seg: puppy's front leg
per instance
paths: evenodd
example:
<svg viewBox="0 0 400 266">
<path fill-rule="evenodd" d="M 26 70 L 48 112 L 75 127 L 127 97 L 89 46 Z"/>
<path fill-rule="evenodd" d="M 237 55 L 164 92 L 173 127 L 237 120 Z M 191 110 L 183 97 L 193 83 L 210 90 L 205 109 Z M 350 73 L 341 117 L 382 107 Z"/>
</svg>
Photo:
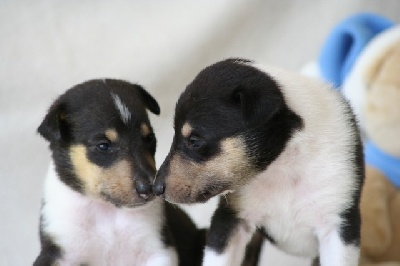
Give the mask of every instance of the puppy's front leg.
<svg viewBox="0 0 400 266">
<path fill-rule="evenodd" d="M 61 256 L 61 249 L 48 237 L 46 235 L 42 230 L 40 233 L 41 247 L 42 245 L 41 251 L 37 258 L 36 259 L 33 264 L 33 266 L 43 266 L 58 265 L 60 264 L 59 260 Z"/>
<path fill-rule="evenodd" d="M 170 247 L 164 250 L 160 251 L 159 251 L 154 254 L 150 255 L 146 263 L 145 262 L 145 266 L 151 266 L 155 265 L 160 266 L 177 266 L 178 264 L 178 256 L 174 248 Z"/>
<path fill-rule="evenodd" d="M 339 230 L 333 230 L 326 232 L 319 232 L 318 236 L 320 243 L 320 266 L 358 266 L 360 247 L 356 244 L 348 244 L 343 241 L 340 236 Z"/>
<path fill-rule="evenodd" d="M 255 229 L 250 226 L 243 220 L 237 217 L 237 213 L 235 211 L 225 200 L 221 199 L 218 207 L 212 219 L 210 228 L 207 237 L 206 247 L 204 253 L 203 266 L 230 266 L 241 265 L 245 252 L 247 243 L 250 241 L 251 237 L 255 230 Z"/>
</svg>

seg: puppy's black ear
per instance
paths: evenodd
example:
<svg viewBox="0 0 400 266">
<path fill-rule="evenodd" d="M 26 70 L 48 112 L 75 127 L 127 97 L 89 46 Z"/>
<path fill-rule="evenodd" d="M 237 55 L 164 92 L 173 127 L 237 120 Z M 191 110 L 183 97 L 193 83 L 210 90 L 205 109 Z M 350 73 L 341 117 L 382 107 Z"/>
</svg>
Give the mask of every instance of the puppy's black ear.
<svg viewBox="0 0 400 266">
<path fill-rule="evenodd" d="M 41 124 L 38 128 L 38 133 L 44 138 L 50 142 L 59 141 L 63 136 L 67 135 L 67 129 L 68 127 L 66 109 L 66 105 L 59 100 L 57 100 L 50 108 L 47 114 Z"/>
<path fill-rule="evenodd" d="M 244 119 L 248 125 L 262 124 L 265 122 L 267 122 L 284 107 L 284 103 L 283 96 L 279 90 L 280 89 L 275 89 L 271 90 L 270 88 L 251 87 L 239 86 L 233 91 L 232 97 L 235 103 L 239 104 L 243 114 Z"/>
<path fill-rule="evenodd" d="M 158 103 L 144 88 L 139 85 L 136 85 L 136 88 L 140 94 L 142 98 L 143 102 L 148 109 L 153 113 L 157 115 L 161 114 L 160 113 L 160 108 Z"/>
</svg>

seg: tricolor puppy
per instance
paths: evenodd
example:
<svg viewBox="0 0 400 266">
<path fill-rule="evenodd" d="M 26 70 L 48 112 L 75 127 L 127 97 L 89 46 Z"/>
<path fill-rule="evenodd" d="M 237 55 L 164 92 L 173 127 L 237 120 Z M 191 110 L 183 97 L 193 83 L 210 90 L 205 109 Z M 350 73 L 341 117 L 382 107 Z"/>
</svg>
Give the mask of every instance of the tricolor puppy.
<svg viewBox="0 0 400 266">
<path fill-rule="evenodd" d="M 237 59 L 228 59 L 205 68 L 187 87 L 177 102 L 174 125 L 175 134 L 170 152 L 158 172 L 153 188 L 156 194 L 161 195 L 169 202 L 180 203 L 204 202 L 217 195 L 224 195 L 212 219 L 205 250 L 204 265 L 237 265 L 241 262 L 246 244 L 256 229 L 261 229 L 270 241 L 288 253 L 315 258 L 319 257 L 321 265 L 357 265 L 359 254 L 360 228 L 359 197 L 364 175 L 362 147 L 355 119 L 349 106 L 339 93 L 321 82 L 271 67 L 263 68 L 249 61 Z"/>
<path fill-rule="evenodd" d="M 156 140 L 145 109 L 159 115 L 160 110 L 157 101 L 140 86 L 117 80 L 106 79 L 88 81 L 74 87 L 58 98 L 50 108 L 38 130 L 43 137 L 50 142 L 53 162 L 45 184 L 40 226 L 41 252 L 33 265 L 179 265 L 193 265 L 202 260 L 201 234 L 190 219 L 180 210 L 167 204 L 153 196 L 152 185 L 156 170 L 154 156 L 156 148 Z"/>
</svg>

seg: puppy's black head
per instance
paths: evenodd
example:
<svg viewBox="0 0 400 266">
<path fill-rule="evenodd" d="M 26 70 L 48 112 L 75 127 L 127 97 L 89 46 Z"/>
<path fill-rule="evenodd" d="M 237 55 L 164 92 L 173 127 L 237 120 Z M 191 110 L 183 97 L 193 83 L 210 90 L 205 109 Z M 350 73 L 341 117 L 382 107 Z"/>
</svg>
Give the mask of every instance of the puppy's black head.
<svg viewBox="0 0 400 266">
<path fill-rule="evenodd" d="M 173 143 L 169 154 L 158 172 L 154 188 L 156 193 L 161 194 L 165 188 L 165 198 L 170 201 L 185 203 L 205 201 L 221 192 L 238 189 L 257 173 L 263 170 L 280 154 L 293 131 L 301 125 L 301 119 L 288 108 L 278 84 L 266 73 L 251 65 L 249 61 L 238 59 L 229 59 L 210 66 L 201 71 L 198 75 L 182 94 L 177 103 L 175 117 L 175 134 Z"/>
<path fill-rule="evenodd" d="M 156 140 L 146 112 L 146 108 L 157 115 L 160 111 L 158 104 L 141 86 L 118 80 L 105 79 L 87 81 L 72 88 L 58 98 L 51 107 L 37 131 L 49 141 L 57 171 L 62 181 L 75 190 L 85 195 L 106 200 L 118 206 L 132 207 L 144 203 L 152 198 L 151 184 L 155 174 L 155 166 L 154 157 L 156 146 Z"/>
</svg>

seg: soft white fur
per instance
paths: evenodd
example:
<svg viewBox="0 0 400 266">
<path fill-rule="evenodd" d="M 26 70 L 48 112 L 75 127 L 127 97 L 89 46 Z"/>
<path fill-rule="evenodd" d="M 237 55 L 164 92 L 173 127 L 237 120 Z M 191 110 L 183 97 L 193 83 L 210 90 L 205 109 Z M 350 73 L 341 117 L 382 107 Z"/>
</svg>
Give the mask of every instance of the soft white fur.
<svg viewBox="0 0 400 266">
<path fill-rule="evenodd" d="M 144 206 L 130 209 L 126 208 L 117 208 L 111 204 L 100 200 L 90 199 L 74 191 L 62 182 L 57 175 L 52 164 L 51 165 L 45 182 L 44 201 L 42 212 L 45 232 L 50 235 L 57 245 L 63 249 L 63 255 L 60 265 L 78 265 L 83 262 L 92 265 L 122 265 L 144 265 L 148 266 L 159 265 L 169 266 L 178 264 L 177 254 L 173 248 L 165 248 L 160 238 L 160 232 L 163 224 L 162 201 L 158 199 Z"/>
<path fill-rule="evenodd" d="M 314 257 L 320 254 L 320 259 L 322 266 L 332 266 L 357 265 L 359 249 L 354 246 L 346 246 L 341 240 L 338 232 L 341 221 L 340 214 L 351 200 L 353 190 L 358 186 L 354 178 L 350 154 L 350 145 L 354 143 L 355 136 L 350 127 L 344 105 L 339 93 L 320 81 L 304 77 L 275 68 L 256 66 L 270 75 L 278 82 L 288 105 L 295 113 L 301 116 L 304 122 L 304 129 L 295 133 L 280 156 L 263 172 L 257 176 L 249 183 L 238 191 L 239 215 L 249 228 L 246 234 L 251 234 L 256 226 L 265 226 L 276 241 L 277 246 L 288 253 L 301 256 Z M 219 255 L 206 248 L 204 265 L 226 265 L 240 265 L 240 259 L 233 262 L 227 258 L 232 245 L 237 245 L 238 234 L 244 242 L 250 236 L 243 236 L 243 230 L 238 230 L 232 237 L 225 252 Z"/>
</svg>

